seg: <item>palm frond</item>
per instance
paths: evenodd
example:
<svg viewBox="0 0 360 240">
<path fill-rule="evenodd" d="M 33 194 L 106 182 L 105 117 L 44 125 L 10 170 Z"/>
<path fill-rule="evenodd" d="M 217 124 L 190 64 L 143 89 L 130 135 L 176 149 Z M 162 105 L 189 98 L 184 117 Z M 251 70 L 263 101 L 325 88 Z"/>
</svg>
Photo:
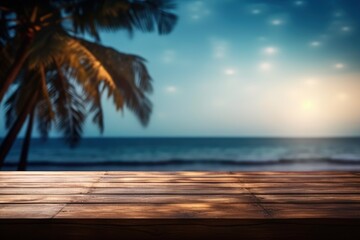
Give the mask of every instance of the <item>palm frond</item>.
<svg viewBox="0 0 360 240">
<path fill-rule="evenodd" d="M 119 1 L 109 0 L 100 1 L 94 0 L 90 0 L 86 1 L 74 1 L 74 4 L 66 9 L 67 14 L 71 16 L 74 32 L 83 34 L 88 33 L 98 41 L 100 41 L 99 30 L 107 30 L 112 31 L 124 29 L 131 33 L 136 29 L 146 32 L 150 32 L 156 29 L 161 34 L 166 34 L 171 32 L 177 21 L 177 16 L 172 12 L 176 6 L 173 1 L 169 0 L 117 0 Z"/>
<path fill-rule="evenodd" d="M 137 1 L 133 2 L 130 12 L 133 24 L 139 29 L 143 31 L 152 31 L 156 28 L 159 34 L 167 34 L 171 32 L 175 25 L 177 21 L 177 17 L 174 13 L 170 12 L 176 8 L 176 6 L 173 1 L 163 0 L 148 0 L 146 1 Z"/>
<path fill-rule="evenodd" d="M 5 109 L 5 127 L 8 128 L 12 125 L 21 111 L 26 108 L 26 106 L 31 98 L 33 94 L 39 86 L 39 78 L 38 74 L 32 71 L 27 71 L 23 73 L 25 81 L 21 81 L 6 100 L 4 105 Z"/>
<path fill-rule="evenodd" d="M 44 66 L 40 66 L 40 76 L 41 86 L 39 99 L 36 105 L 36 112 L 38 129 L 42 138 L 45 139 L 48 137 L 48 134 L 51 129 L 53 123 L 55 119 L 55 113 L 53 109 L 53 105 L 51 99 L 51 95 L 50 97 L 51 92 L 49 91 L 46 76 L 46 71 Z"/>
<path fill-rule="evenodd" d="M 40 65 L 47 66 L 52 64 L 53 58 L 55 56 L 64 54 L 64 49 L 66 49 L 68 36 L 66 32 L 60 27 L 52 27 L 50 28 L 44 28 L 35 35 L 35 39 L 33 40 L 29 50 L 29 54 L 27 62 L 27 67 L 30 69 L 37 69 Z"/>
<path fill-rule="evenodd" d="M 4 104 L 5 116 L 5 126 L 6 128 L 10 128 L 13 124 L 15 121 L 17 117 L 16 108 L 17 110 L 16 104 L 16 100 L 18 96 L 18 89 L 17 89 L 7 98 Z"/>
<path fill-rule="evenodd" d="M 56 75 L 50 79 L 52 87 L 56 88 L 58 92 L 54 97 L 53 103 L 55 107 L 56 111 L 56 123 L 58 130 L 62 132 L 66 140 L 69 144 L 72 147 L 76 146 L 80 139 L 83 131 L 83 126 L 86 119 L 86 107 L 82 95 L 77 92 L 75 87 L 73 83 L 63 74 L 63 70 L 60 65 L 56 65 L 57 70 Z"/>
<path fill-rule="evenodd" d="M 95 94 L 96 95 L 89 95 L 85 96 L 88 98 L 86 100 L 91 103 L 89 111 L 91 113 L 93 113 L 93 117 L 92 119 L 93 123 L 97 125 L 100 131 L 100 133 L 103 133 L 104 129 L 104 121 L 103 110 L 101 100 L 101 93 L 100 93 L 98 88 L 99 86 L 94 83 L 95 86 L 97 86 L 97 90 Z"/>
<path fill-rule="evenodd" d="M 68 99 L 71 101 L 67 108 L 67 112 L 66 116 L 62 115 L 59 115 L 57 121 L 57 126 L 60 131 L 62 131 L 66 140 L 69 144 L 72 147 L 76 146 L 81 138 L 83 130 L 83 126 L 86 118 L 86 108 L 83 100 L 81 94 L 77 93 L 75 87 L 70 84 L 69 86 Z"/>
<path fill-rule="evenodd" d="M 128 108 L 135 113 L 138 118 L 143 125 L 147 125 L 152 109 L 152 105 L 146 94 L 151 92 L 152 90 L 151 78 L 144 63 L 145 60 L 139 56 L 121 53 L 112 48 L 93 43 L 83 39 L 78 41 L 90 51 L 91 51 L 109 73 L 112 77 L 116 85 L 117 89 L 112 95 L 115 104 L 118 105 L 119 100 L 121 104 L 125 103 Z"/>
<path fill-rule="evenodd" d="M 67 67 L 68 73 L 81 84 L 85 87 L 94 87 L 89 79 L 93 79 L 94 78 L 104 82 L 104 84 L 108 87 L 110 91 L 113 91 L 116 87 L 114 80 L 102 63 L 98 60 L 94 54 L 85 47 L 78 41 L 74 39 L 69 39 L 67 43 L 68 51 L 66 55 L 63 60 Z"/>
</svg>

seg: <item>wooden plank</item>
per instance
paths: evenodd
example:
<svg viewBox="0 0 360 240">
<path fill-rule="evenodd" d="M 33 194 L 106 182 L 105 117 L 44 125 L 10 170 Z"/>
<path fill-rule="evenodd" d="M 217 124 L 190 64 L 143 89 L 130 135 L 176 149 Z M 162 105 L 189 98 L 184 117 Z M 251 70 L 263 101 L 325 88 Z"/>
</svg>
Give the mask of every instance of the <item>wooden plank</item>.
<svg viewBox="0 0 360 240">
<path fill-rule="evenodd" d="M 7 177 L 4 176 L 0 177 L 0 182 L 5 183 L 11 182 L 20 183 L 27 182 L 42 183 L 46 182 L 50 183 L 54 183 L 73 182 L 93 182 L 98 181 L 99 177 L 71 177 L 73 176 L 65 177 L 60 177 L 44 176 L 38 177 L 40 176 L 34 177 Z"/>
<path fill-rule="evenodd" d="M 159 204 L 164 203 L 175 203 L 177 202 L 182 203 L 186 202 L 189 203 L 193 202 L 195 203 L 204 202 L 235 203 L 251 203 L 255 200 L 248 195 L 212 195 L 208 196 L 204 195 L 200 197 L 197 195 L 188 195 L 184 196 L 180 195 L 130 195 L 105 195 L 97 194 L 93 195 L 86 194 L 88 195 L 2 195 L 0 198 L 0 203 L 120 203 L 155 203 Z M 311 203 L 315 204 L 324 203 L 360 203 L 360 194 L 347 194 L 343 195 L 339 194 L 304 194 L 282 195 L 260 195 L 256 194 L 257 198 L 263 203 Z"/>
<path fill-rule="evenodd" d="M 0 182 L 0 188 L 30 188 L 28 187 L 35 188 L 33 187 L 42 188 L 87 188 L 91 187 L 91 186 L 96 183 L 88 182 L 77 182 L 73 181 L 75 182 L 63 182 L 59 183 L 43 182 Z"/>
<path fill-rule="evenodd" d="M 77 194 L 79 195 L 1 195 L 0 199 L 0 203 L 15 203 L 19 204 L 36 203 L 84 203 L 96 203 L 100 204 L 103 203 L 122 204 L 137 203 L 142 204 L 146 203 L 157 204 L 184 203 L 222 203 L 226 204 L 231 203 L 253 203 L 254 201 L 250 195 L 202 195 L 201 196 L 195 195 L 185 195 L 187 196 L 179 195 L 136 195 L 128 194 L 130 195 L 89 194 L 83 195 Z"/>
<path fill-rule="evenodd" d="M 210 186 L 219 187 L 227 187 L 232 186 L 249 188 L 256 187 L 266 188 L 267 187 L 275 187 L 279 188 L 281 187 L 285 188 L 292 187 L 302 188 L 323 187 L 333 188 L 344 187 L 356 187 L 360 188 L 360 183 L 347 183 L 343 182 L 339 183 L 338 182 L 326 183 L 301 183 L 297 182 L 281 183 L 239 183 L 238 181 L 230 182 L 218 182 L 214 181 L 204 182 L 191 181 L 171 182 L 105 182 L 99 179 L 99 182 L 64 182 L 57 184 L 46 182 L 41 182 L 37 183 L 33 182 L 21 182 L 17 183 L 13 182 L 0 182 L 0 188 L 22 188 L 35 187 L 52 188 L 56 187 L 61 188 L 66 188 L 70 187 L 75 188 L 85 187 L 108 188 L 117 188 L 132 187 L 136 188 L 149 187 L 166 187 L 166 188 L 174 186 L 190 186 L 188 185 L 198 186 L 203 185 L 205 188 Z"/>
<path fill-rule="evenodd" d="M 291 187 L 302 188 L 307 188 L 320 187 L 333 188 L 354 187 L 360 188 L 360 183 L 337 182 L 319 182 L 321 183 L 307 182 L 303 183 L 299 182 L 291 182 L 281 183 L 275 182 L 277 183 L 241 183 L 241 186 L 247 188 L 265 188 L 269 187 L 270 188 L 287 188 Z"/>
<path fill-rule="evenodd" d="M 48 218 L 51 218 L 57 214 L 65 205 L 66 204 L 0 204 L 0 219 L 22 218 L 25 219 Z"/>
<path fill-rule="evenodd" d="M 108 183 L 215 183 L 224 182 L 235 183 L 239 181 L 237 178 L 233 177 L 163 177 L 159 178 L 153 177 L 141 177 L 143 178 L 135 177 L 106 177 L 106 176 L 101 178 L 99 182 Z"/>
<path fill-rule="evenodd" d="M 305 177 L 303 178 L 310 177 L 315 178 L 338 177 L 342 178 L 342 177 L 346 178 L 347 177 L 358 177 L 358 175 L 354 172 L 345 172 L 341 171 L 329 172 L 301 172 L 303 171 L 295 172 L 288 172 L 284 171 L 286 172 L 235 172 L 231 174 L 233 176 L 242 178 L 242 177 L 246 178 L 255 177 L 267 177 L 265 178 L 280 177 L 298 178 Z"/>
<path fill-rule="evenodd" d="M 210 189 L 214 188 L 221 189 L 230 189 L 241 188 L 243 184 L 234 182 L 227 183 L 229 182 L 207 183 L 150 183 L 146 184 L 140 183 L 107 183 L 96 182 L 92 183 L 77 183 L 80 186 L 85 188 L 90 186 L 93 188 L 140 188 L 144 189 L 151 188 L 159 188 L 159 189 L 163 188 L 169 190 L 176 188 L 198 188 L 205 189 L 209 188 Z M 7 183 L 10 188 L 16 186 L 22 188 L 22 186 L 33 187 L 53 187 L 53 188 L 57 187 L 62 188 L 64 184 L 65 186 L 72 187 L 72 185 L 76 185 L 76 183 L 64 183 L 59 184 L 45 183 Z"/>
<path fill-rule="evenodd" d="M 277 194 L 273 195 L 263 194 L 265 195 L 260 194 L 256 194 L 256 197 L 263 203 L 305 203 L 309 204 L 334 203 L 360 203 L 360 194 Z"/>
<path fill-rule="evenodd" d="M 107 171 L 105 175 L 105 176 L 128 177 L 170 177 L 168 176 L 177 177 L 230 177 L 232 176 L 231 172 L 211 171 Z"/>
<path fill-rule="evenodd" d="M 153 184 L 138 185 L 134 186 L 133 184 L 129 185 L 121 185 L 118 187 L 92 187 L 90 193 L 103 194 L 236 194 L 245 193 L 248 192 L 237 183 L 222 183 L 214 184 L 200 183 L 202 184 L 196 183 L 191 184 L 189 183 L 163 184 L 155 183 Z"/>
<path fill-rule="evenodd" d="M 272 217 L 277 219 L 286 218 L 324 218 L 328 219 L 333 218 L 360 218 L 360 204 L 356 203 L 338 204 L 282 204 L 262 203 L 261 206 L 263 206 L 267 211 L 271 212 Z"/>
<path fill-rule="evenodd" d="M 99 182 L 97 183 L 93 183 L 93 187 L 98 188 L 145 188 L 143 189 L 150 188 L 163 188 L 168 189 L 181 187 L 185 187 L 204 188 L 202 189 L 211 188 L 223 188 L 227 189 L 232 188 L 237 188 L 242 187 L 242 184 L 238 182 L 192 182 L 194 183 L 189 182 L 169 183 L 154 183 L 150 182 L 145 184 L 143 183 L 134 183 L 130 182 L 124 183 L 109 183 Z"/>
<path fill-rule="evenodd" d="M 2 171 L 1 170 L 0 175 L 15 176 L 63 176 L 91 176 L 102 175 L 106 174 L 106 171 Z"/>
<path fill-rule="evenodd" d="M 99 219 L 103 218 L 107 219 L 111 218 L 120 219 L 126 219 L 130 218 L 135 219 L 176 219 L 180 218 L 182 219 L 205 218 L 235 218 L 240 219 L 244 218 L 251 219 L 265 218 L 263 212 L 257 205 L 251 204 L 228 204 L 206 203 L 184 203 L 182 204 L 162 204 L 161 206 L 154 204 L 72 204 L 67 204 L 54 218 L 64 218 L 68 219 L 73 218 L 95 218 Z"/>
<path fill-rule="evenodd" d="M 52 188 L 32 187 L 28 187 L 30 188 L 0 188 L 0 198 L 2 194 L 12 194 L 10 195 L 19 194 L 36 194 L 40 195 L 49 194 L 54 195 L 61 194 L 59 195 L 74 194 L 84 194 L 88 192 L 90 188 L 60 188 L 62 187 Z"/>
<path fill-rule="evenodd" d="M 206 182 L 193 182 L 189 181 L 181 182 L 104 182 L 100 180 L 97 182 L 64 182 L 60 183 L 44 182 L 0 182 L 0 188 L 16 188 L 39 187 L 59 187 L 63 188 L 68 187 L 91 187 L 89 186 L 98 187 L 109 187 L 107 188 L 116 187 L 132 187 L 136 188 L 141 187 L 147 187 L 151 186 L 158 187 L 184 186 L 188 186 L 190 185 L 197 186 L 201 185 L 205 187 L 210 186 L 222 187 L 236 186 L 240 186 L 240 183 L 238 181 L 224 182 L 218 182 L 214 181 Z"/>
<path fill-rule="evenodd" d="M 147 187 L 162 187 L 169 188 L 167 187 L 188 186 L 201 186 L 205 188 L 210 187 L 243 187 L 247 188 L 258 187 L 274 187 L 278 188 L 282 187 L 286 188 L 291 187 L 306 188 L 319 187 L 336 188 L 351 187 L 355 187 L 360 188 L 360 183 L 300 183 L 296 182 L 284 183 L 251 183 L 229 182 L 181 182 L 161 183 L 147 182 L 144 187 L 144 183 L 133 182 L 115 183 L 104 182 L 100 181 L 91 185 L 94 187 L 100 188 L 123 187 L 132 187 L 136 188 Z"/>
<path fill-rule="evenodd" d="M 79 194 L 83 193 L 112 194 L 168 194 L 229 194 L 233 194 L 246 193 L 246 191 L 237 184 L 191 184 L 180 183 L 176 184 L 147 185 L 134 186 L 132 185 L 128 186 L 110 187 L 68 187 L 64 188 L 60 185 L 57 187 L 41 187 L 41 184 L 39 187 L 13 188 L 0 188 L 0 194 Z"/>
<path fill-rule="evenodd" d="M 243 183 L 291 183 L 289 182 L 295 183 L 293 182 L 302 183 L 360 183 L 360 179 L 359 177 L 339 178 L 334 177 L 322 178 L 315 178 L 311 177 L 307 178 L 299 178 L 279 177 L 268 178 L 264 177 L 261 177 L 257 178 L 239 178 L 238 180 Z"/>
<path fill-rule="evenodd" d="M 171 177 L 165 178 L 126 178 L 110 177 L 112 178 L 106 177 L 102 177 L 99 182 L 108 183 L 210 183 L 227 182 L 231 183 L 238 182 L 254 183 L 259 184 L 267 183 L 267 181 L 262 178 L 260 182 L 258 179 L 253 179 L 223 178 L 176 178 Z M 360 181 L 351 182 L 352 178 L 348 181 L 345 179 L 332 179 L 330 182 L 324 179 L 318 180 L 320 179 L 309 179 L 311 180 L 304 179 L 298 180 L 287 182 L 288 183 L 297 183 L 301 184 L 305 182 L 306 183 L 336 183 L 343 184 L 343 183 L 360 185 Z M 271 179 L 268 181 L 275 183 L 282 183 L 286 182 L 281 178 L 280 179 L 276 178 L 277 179 Z"/>
<path fill-rule="evenodd" d="M 15 195 L 0 195 L 0 203 L 14 203 L 18 204 L 37 203 L 49 204 L 60 203 L 66 203 L 79 202 L 77 203 L 83 202 L 89 197 L 86 195 L 77 194 L 77 195 L 72 194 L 62 195 L 56 195 L 46 194 L 42 195 L 32 194 L 17 194 Z"/>
<path fill-rule="evenodd" d="M 226 195 L 231 194 L 248 194 L 248 192 L 243 189 L 239 189 L 229 188 L 228 189 L 222 188 L 210 188 L 206 189 L 189 187 L 182 187 L 180 188 L 167 189 L 163 188 L 143 188 L 139 189 L 133 188 L 95 188 L 91 190 L 92 195 L 93 194 L 134 194 L 153 195 L 157 194 L 170 195 L 177 195 L 181 194 L 186 195 L 217 195 L 222 194 Z"/>
<path fill-rule="evenodd" d="M 340 187 L 336 188 L 320 187 L 295 187 L 287 186 L 289 187 L 270 188 L 272 187 L 260 188 L 254 187 L 249 189 L 252 193 L 257 194 L 301 194 L 299 193 L 306 194 L 340 194 L 338 193 L 347 194 L 359 194 L 360 192 L 360 188 L 356 187 Z"/>
<path fill-rule="evenodd" d="M 164 204 L 187 203 L 217 203 L 221 204 L 238 203 L 254 203 L 253 199 L 251 195 L 226 195 L 222 194 L 218 195 L 181 195 L 135 195 L 131 194 L 127 195 L 118 195 L 88 194 L 83 201 L 85 203 L 110 203 L 125 204 L 123 203 L 142 204 L 146 203 L 149 204 Z"/>
</svg>

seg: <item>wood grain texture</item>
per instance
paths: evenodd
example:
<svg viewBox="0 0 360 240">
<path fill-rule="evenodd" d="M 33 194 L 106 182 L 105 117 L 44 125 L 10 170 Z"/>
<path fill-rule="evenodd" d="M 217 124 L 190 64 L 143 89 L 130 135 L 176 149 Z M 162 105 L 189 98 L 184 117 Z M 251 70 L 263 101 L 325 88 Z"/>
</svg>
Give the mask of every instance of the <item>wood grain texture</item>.
<svg viewBox="0 0 360 240">
<path fill-rule="evenodd" d="M 129 204 L 114 204 L 110 203 L 104 204 L 69 204 L 65 207 L 54 218 L 95 218 L 103 218 L 107 219 L 111 218 L 122 219 L 163 219 L 161 218 L 170 219 L 187 219 L 202 218 L 206 219 L 211 218 L 233 218 L 242 219 L 263 218 L 263 214 L 262 209 L 258 208 L 256 204 L 251 203 L 243 204 L 229 204 L 205 202 L 203 203 L 184 203 L 168 204 L 164 203 L 160 205 L 156 204 Z"/>
<path fill-rule="evenodd" d="M 0 236 L 21 236 L 25 238 L 27 234 L 42 239 L 97 239 L 104 235 L 106 239 L 116 239 L 120 237 L 128 239 L 159 239 L 163 237 L 171 239 L 198 239 L 205 236 L 209 238 L 216 236 L 222 239 L 230 239 L 230 235 L 249 239 L 318 239 L 328 233 L 327 239 L 348 239 L 349 231 L 354 236 L 360 236 L 360 172 L 179 172 L 133 172 L 99 171 L 97 172 L 0 172 Z M 56 237 L 48 237 L 52 233 L 57 233 Z M 22 232 L 16 232 L 20 227 Z"/>
</svg>

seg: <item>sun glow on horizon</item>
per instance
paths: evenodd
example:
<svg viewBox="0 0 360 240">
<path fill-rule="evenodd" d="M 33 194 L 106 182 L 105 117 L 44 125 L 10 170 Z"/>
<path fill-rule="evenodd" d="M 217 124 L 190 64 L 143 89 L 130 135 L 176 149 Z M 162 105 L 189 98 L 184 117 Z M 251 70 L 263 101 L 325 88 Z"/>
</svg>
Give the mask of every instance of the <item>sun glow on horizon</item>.
<svg viewBox="0 0 360 240">
<path fill-rule="evenodd" d="M 315 110 L 316 105 L 315 105 L 314 101 L 310 99 L 307 99 L 303 101 L 301 105 L 303 110 L 307 111 L 311 111 Z"/>
</svg>

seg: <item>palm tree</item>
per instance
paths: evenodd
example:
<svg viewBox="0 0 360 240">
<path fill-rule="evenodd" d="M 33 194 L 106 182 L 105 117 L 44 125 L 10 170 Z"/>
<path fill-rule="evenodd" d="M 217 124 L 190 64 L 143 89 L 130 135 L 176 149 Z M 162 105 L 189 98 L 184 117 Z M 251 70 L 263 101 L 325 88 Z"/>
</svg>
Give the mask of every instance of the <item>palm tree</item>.
<svg viewBox="0 0 360 240">
<path fill-rule="evenodd" d="M 5 93 L 16 77 L 31 51 L 31 48 L 36 37 L 44 28 L 49 28 L 60 25 L 71 28 L 67 31 L 77 34 L 88 34 L 98 41 L 100 40 L 99 30 L 107 30 L 111 31 L 124 29 L 131 33 L 136 29 L 144 31 L 153 31 L 156 27 L 160 34 L 165 34 L 170 32 L 176 22 L 177 17 L 170 11 L 176 7 L 171 0 L 105 0 L 101 1 L 95 0 L 38 0 L 34 1 L 4 0 L 0 6 L 0 20 L 1 26 L 0 39 L 7 39 L 12 35 L 20 39 L 16 53 L 16 57 L 13 62 L 0 89 L 0 103 Z"/>
<path fill-rule="evenodd" d="M 28 147 L 34 116 L 38 123 L 41 134 L 45 136 L 54 124 L 65 136 L 71 145 L 75 145 L 81 137 L 83 123 L 88 112 L 93 113 L 93 122 L 99 126 L 100 132 L 104 129 L 101 102 L 101 97 L 105 91 L 112 98 L 117 110 L 121 110 L 125 106 L 135 113 L 143 125 L 147 125 L 151 111 L 151 103 L 146 95 L 152 91 L 151 78 L 141 57 L 135 55 L 125 54 L 99 44 L 99 29 L 111 30 L 124 29 L 131 33 L 135 28 L 145 31 L 153 31 L 156 27 L 160 34 L 169 33 L 176 22 L 176 16 L 170 11 L 175 7 L 171 1 L 163 0 L 132 1 L 128 0 L 116 1 L 75 0 L 69 1 L 40 1 L 19 6 L 9 1 L 0 4 L 0 23 L 6 25 L 0 27 L 0 42 L 3 46 L 0 55 L 0 60 L 7 66 L 7 71 L 0 71 L 1 83 L 0 99 L 12 84 L 17 88 L 6 101 L 7 113 L 7 125 L 10 129 L 0 148 L 0 168 L 8 152 L 19 131 L 24 123 L 29 118 L 22 159 L 22 166 L 25 166 Z M 27 33 L 32 29 L 31 44 L 26 45 L 27 41 L 21 40 L 24 35 L 24 27 Z M 78 35 L 90 34 L 98 42 L 93 42 L 83 39 Z M 10 26 L 9 21 L 21 22 L 17 25 Z M 31 95 L 22 93 L 24 89 L 31 90 Z M 77 86 L 81 87 L 84 95 L 77 92 Z M 16 18 L 10 19 L 14 14 Z"/>
</svg>

